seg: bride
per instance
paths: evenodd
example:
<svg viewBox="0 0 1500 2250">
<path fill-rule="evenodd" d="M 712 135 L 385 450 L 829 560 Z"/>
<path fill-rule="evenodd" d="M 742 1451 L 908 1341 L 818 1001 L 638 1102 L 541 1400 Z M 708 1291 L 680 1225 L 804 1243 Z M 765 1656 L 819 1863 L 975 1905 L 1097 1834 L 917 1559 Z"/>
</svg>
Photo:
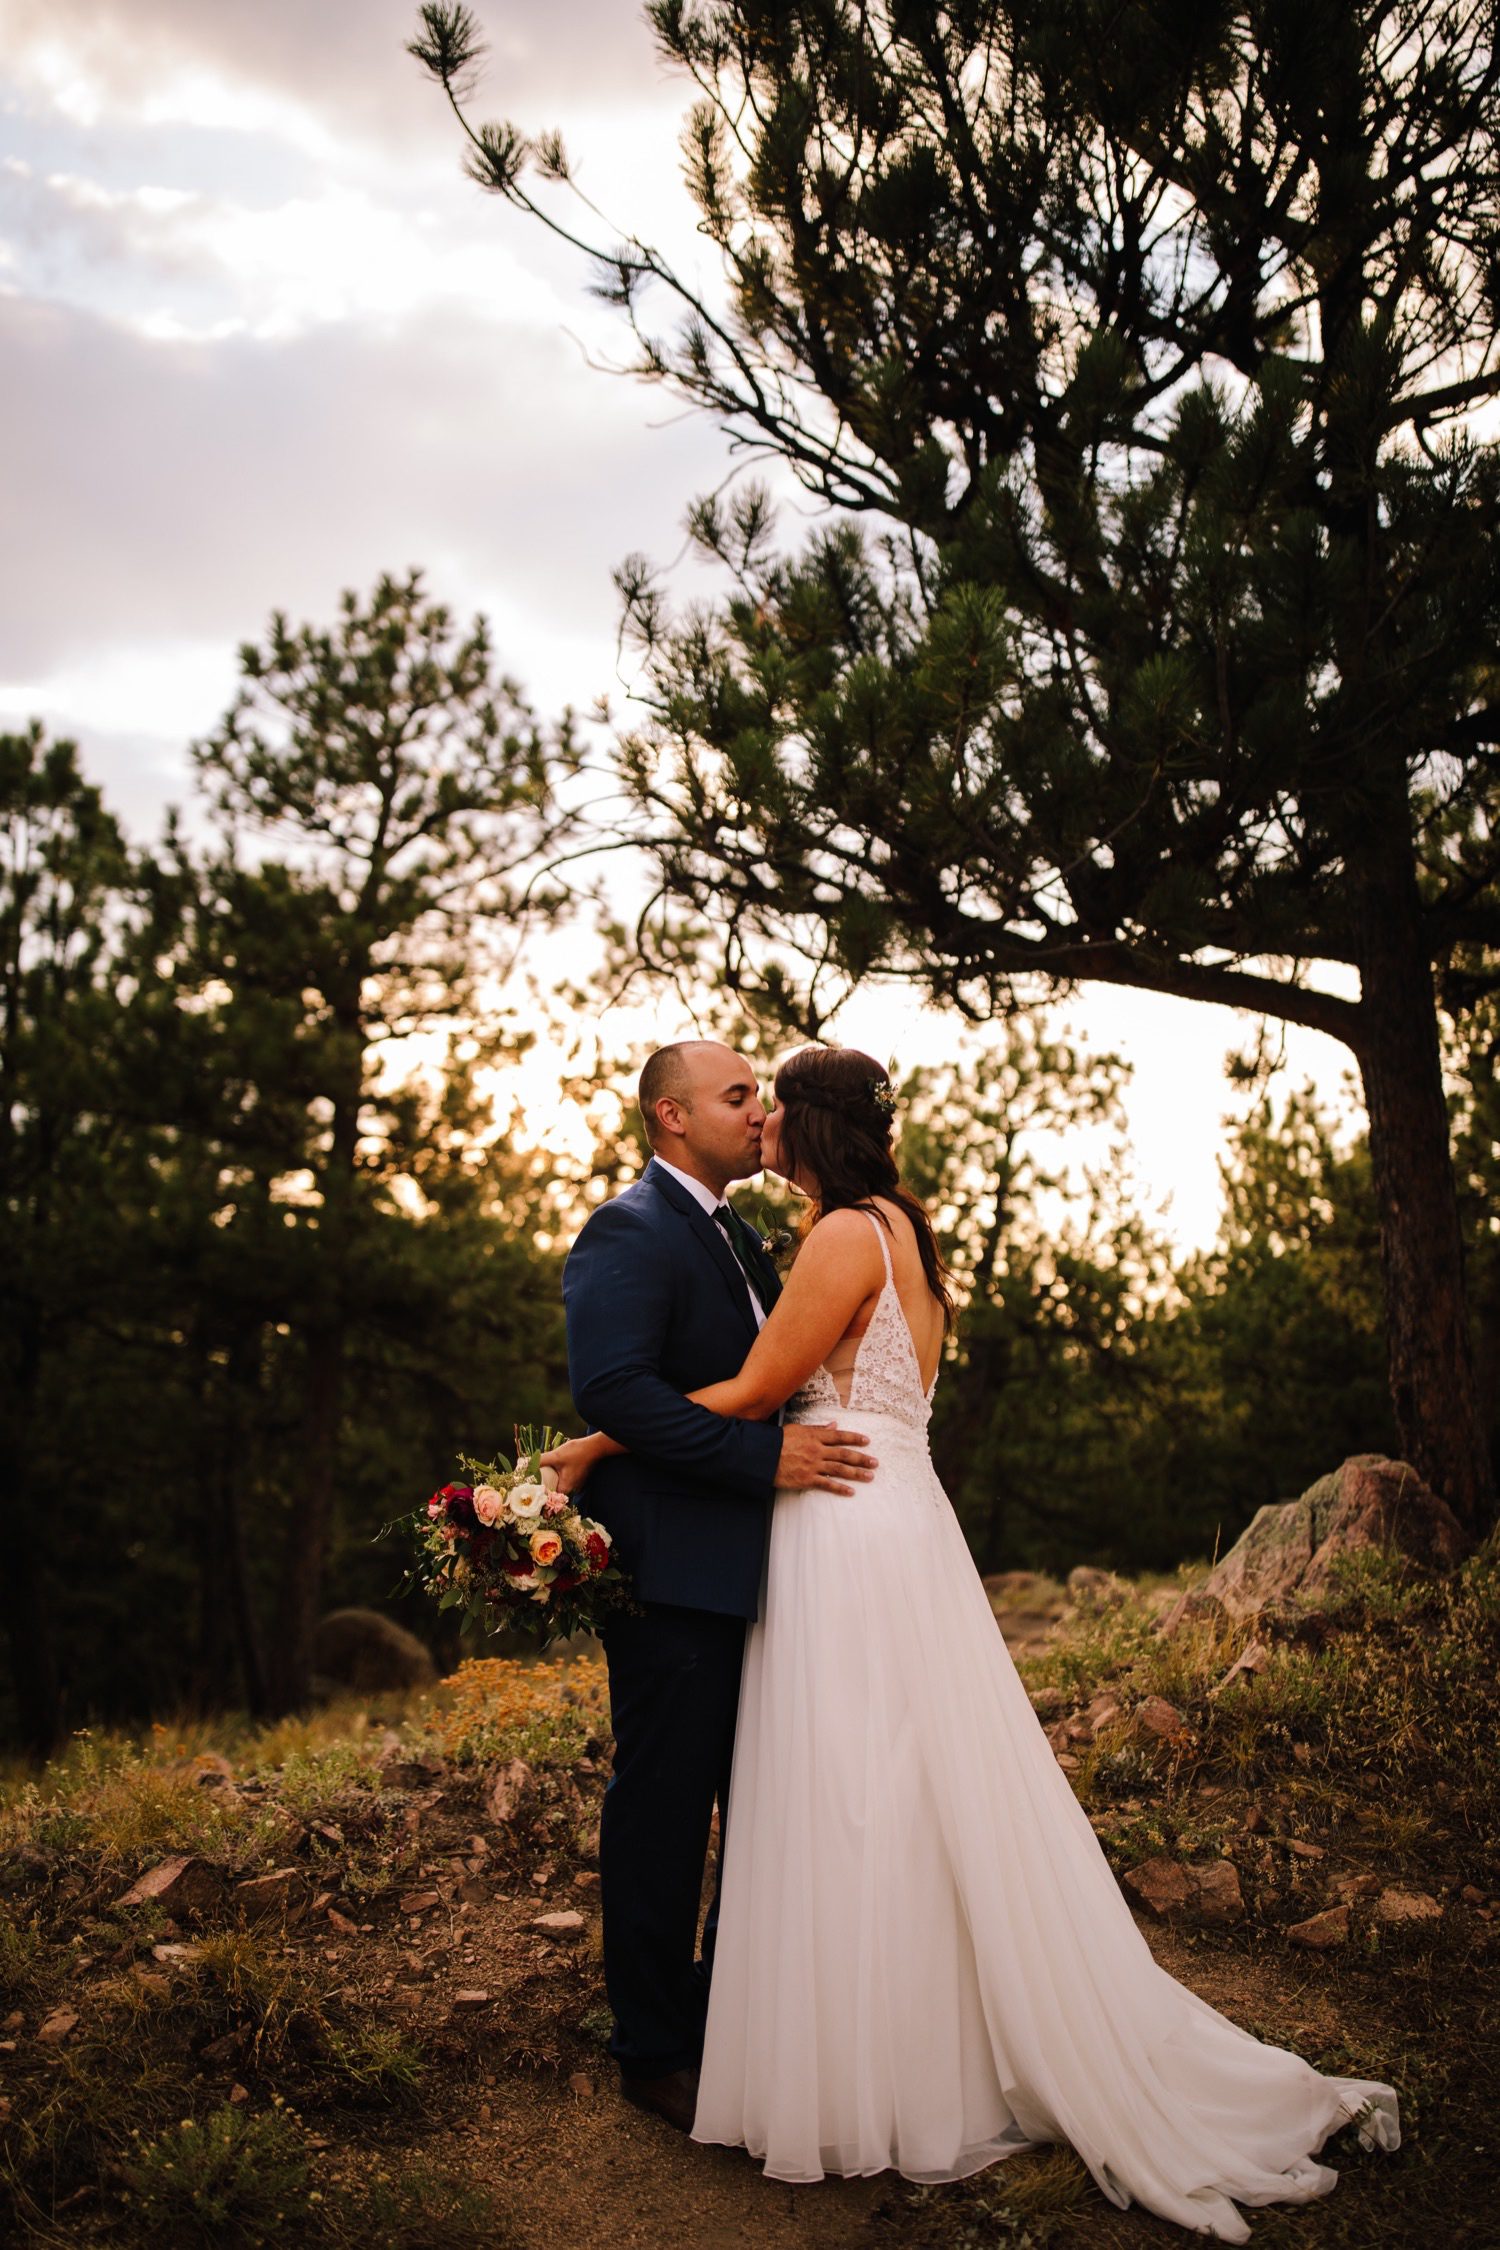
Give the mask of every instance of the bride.
<svg viewBox="0 0 1500 2250">
<path fill-rule="evenodd" d="M 719 1414 L 813 1422 L 856 1416 L 880 1462 L 873 1480 L 850 1492 L 784 1491 L 775 1500 L 763 1614 L 746 1641 L 713 1972 L 694 2138 L 746 2147 L 774 2178 L 796 2183 L 894 2168 L 917 2182 L 952 2181 L 1037 2143 L 1069 2142 L 1114 2204 L 1137 2202 L 1191 2230 L 1240 2243 L 1250 2232 L 1235 2204 L 1300 2203 L 1330 2191 L 1337 2174 L 1313 2159 L 1330 2133 L 1354 2118 L 1367 2145 L 1398 2146 L 1396 2095 L 1383 2085 L 1321 2076 L 1294 2054 L 1257 2042 L 1160 1969 L 1139 1932 L 1020 1683 L 928 1450 L 927 1424 L 950 1307 L 930 1220 L 900 1180 L 891 1151 L 894 1100 L 887 1072 L 858 1051 L 806 1047 L 781 1066 L 762 1142 L 762 1160 L 810 1198 L 813 1218 L 783 1291 L 738 1376 L 695 1395 Z M 565 1448 L 568 1483 L 613 1444 L 602 1433 Z"/>
</svg>

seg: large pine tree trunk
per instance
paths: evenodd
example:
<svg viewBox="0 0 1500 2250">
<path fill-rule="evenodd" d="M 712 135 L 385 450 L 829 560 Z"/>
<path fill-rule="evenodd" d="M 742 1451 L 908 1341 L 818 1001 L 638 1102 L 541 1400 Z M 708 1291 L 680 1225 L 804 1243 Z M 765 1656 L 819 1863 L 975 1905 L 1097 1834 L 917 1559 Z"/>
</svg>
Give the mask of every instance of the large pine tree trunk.
<svg viewBox="0 0 1500 2250">
<path fill-rule="evenodd" d="M 252 1717 L 262 1718 L 270 1714 L 271 1700 L 265 1658 L 255 1612 L 245 1535 L 244 1492 L 249 1479 L 257 1408 L 260 1331 L 256 1323 L 240 1328 L 231 1344 L 227 1384 L 228 1404 L 222 1471 L 222 1492 L 231 1608 L 245 1704 Z"/>
<path fill-rule="evenodd" d="M 1357 869 L 1362 1035 L 1359 1057 L 1367 1106 L 1373 1175 L 1380 1215 L 1390 1385 L 1403 1455 L 1476 1536 L 1488 1529 L 1496 1514 L 1495 1482 L 1475 1375 L 1466 1304 L 1463 1247 L 1440 1058 L 1433 982 L 1421 925 L 1415 866 L 1404 806 L 1389 816 L 1384 837 L 1366 837 Z"/>
<path fill-rule="evenodd" d="M 306 1393 L 296 1495 L 284 1553 L 274 1692 L 276 1707 L 283 1712 L 304 1709 L 312 1698 L 314 1640 L 322 1605 L 324 1580 L 335 1510 L 344 1383 L 344 1327 L 335 1317 L 313 1327 L 306 1336 Z"/>
<path fill-rule="evenodd" d="M 231 1338 L 221 1379 L 215 1382 L 206 1351 L 200 1393 L 201 1462 L 197 1488 L 207 1504 L 200 1529 L 199 1684 L 206 1709 L 221 1710 L 234 1701 L 237 1683 L 247 1710 L 257 1719 L 268 1715 L 270 1701 L 251 1594 L 244 1534 L 243 1492 L 254 1438 L 245 1401 L 253 1401 L 257 1330 L 242 1324 Z"/>
<path fill-rule="evenodd" d="M 298 1490 L 284 1553 L 279 1651 L 275 1668 L 277 1706 L 284 1711 L 304 1708 L 311 1699 L 314 1639 L 323 1601 L 324 1579 L 335 1519 L 345 1382 L 350 1264 L 355 1223 L 357 1158 L 365 1040 L 359 1005 L 364 970 L 353 974 L 337 1011 L 340 1092 L 334 1097 L 319 1219 L 320 1304 L 307 1323 L 303 1435 L 298 1467 Z"/>
</svg>

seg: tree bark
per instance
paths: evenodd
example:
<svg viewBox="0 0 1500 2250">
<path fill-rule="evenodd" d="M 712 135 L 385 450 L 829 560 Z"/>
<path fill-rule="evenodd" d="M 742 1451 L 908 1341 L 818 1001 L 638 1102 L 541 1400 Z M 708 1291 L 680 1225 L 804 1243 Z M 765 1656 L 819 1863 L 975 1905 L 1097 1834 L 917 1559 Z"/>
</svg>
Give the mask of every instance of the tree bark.
<svg viewBox="0 0 1500 2250">
<path fill-rule="evenodd" d="M 1359 1058 L 1368 1114 L 1372 1169 L 1380 1217 L 1389 1377 L 1396 1424 L 1404 1456 L 1477 1537 L 1496 1517 L 1495 1481 L 1476 1379 L 1467 1312 L 1463 1245 L 1439 1048 L 1434 987 L 1425 941 L 1405 803 L 1386 812 L 1384 836 L 1366 836 L 1357 873 L 1362 987 Z"/>
<path fill-rule="evenodd" d="M 244 1403 L 253 1389 L 258 1334 L 254 1323 L 238 1325 L 229 1341 L 220 1381 L 215 1381 L 210 1360 L 204 1352 L 200 1405 L 203 1457 L 198 1480 L 199 1492 L 212 1498 L 200 1531 L 199 1683 L 206 1709 L 219 1711 L 234 1700 L 236 1677 L 246 1710 L 255 1718 L 267 1717 L 270 1707 L 264 1660 L 253 1610 L 244 1537 L 243 1489 L 252 1439 Z"/>
<path fill-rule="evenodd" d="M 259 1327 L 254 1324 L 242 1329 L 231 1344 L 227 1388 L 229 1412 L 224 1435 L 221 1482 L 231 1607 L 245 1703 L 251 1716 L 260 1720 L 270 1714 L 271 1702 L 265 1658 L 254 1609 L 245 1540 L 244 1491 L 252 1441 L 249 1424 L 254 1418 L 243 1413 L 247 1398 L 254 1408 L 260 1344 Z"/>
<path fill-rule="evenodd" d="M 275 1672 L 277 1707 L 284 1712 L 305 1708 L 311 1699 L 314 1643 L 335 1516 L 346 1362 L 350 1264 L 355 1229 L 359 1122 L 363 1091 L 365 1032 L 358 1005 L 369 963 L 363 961 L 347 976 L 347 989 L 335 1003 L 338 1094 L 334 1097 L 319 1221 L 320 1301 L 305 1325 L 306 1376 L 301 1473 L 284 1555 L 281 1641 Z"/>
<path fill-rule="evenodd" d="M 305 1709 L 312 1697 L 314 1641 L 322 1603 L 324 1579 L 334 1517 L 344 1377 L 345 1337 L 342 1319 L 336 1316 L 318 1321 L 306 1334 L 306 1386 L 300 1473 L 284 1554 L 279 1642 L 273 1666 L 275 1708 L 283 1713 Z"/>
</svg>

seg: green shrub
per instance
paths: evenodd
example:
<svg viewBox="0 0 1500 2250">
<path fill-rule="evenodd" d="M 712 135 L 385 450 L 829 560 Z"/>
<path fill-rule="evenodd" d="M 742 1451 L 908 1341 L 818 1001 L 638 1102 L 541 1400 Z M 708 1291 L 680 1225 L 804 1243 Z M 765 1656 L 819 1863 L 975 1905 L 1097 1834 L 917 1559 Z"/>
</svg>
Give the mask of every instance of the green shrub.
<svg viewBox="0 0 1500 2250">
<path fill-rule="evenodd" d="M 196 2240 L 212 2243 L 259 2244 L 276 2231 L 307 2190 L 308 2159 L 300 2127 L 276 2097 L 269 2109 L 256 2113 L 222 2104 L 200 2121 L 189 2117 L 150 2140 L 136 2138 L 124 2170 L 132 2211 L 141 2228 L 168 2244 Z"/>
</svg>

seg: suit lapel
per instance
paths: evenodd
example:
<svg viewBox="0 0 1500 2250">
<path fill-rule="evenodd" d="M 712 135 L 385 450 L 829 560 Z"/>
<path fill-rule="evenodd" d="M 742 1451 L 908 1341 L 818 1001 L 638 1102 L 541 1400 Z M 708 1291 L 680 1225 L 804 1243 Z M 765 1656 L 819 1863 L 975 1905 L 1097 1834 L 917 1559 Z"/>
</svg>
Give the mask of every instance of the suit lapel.
<svg viewBox="0 0 1500 2250">
<path fill-rule="evenodd" d="M 686 1223 L 691 1233 L 716 1267 L 729 1290 L 738 1312 L 752 1341 L 758 1332 L 748 1295 L 745 1275 L 719 1226 L 685 1190 L 653 1161 L 642 1176 Z"/>
</svg>

